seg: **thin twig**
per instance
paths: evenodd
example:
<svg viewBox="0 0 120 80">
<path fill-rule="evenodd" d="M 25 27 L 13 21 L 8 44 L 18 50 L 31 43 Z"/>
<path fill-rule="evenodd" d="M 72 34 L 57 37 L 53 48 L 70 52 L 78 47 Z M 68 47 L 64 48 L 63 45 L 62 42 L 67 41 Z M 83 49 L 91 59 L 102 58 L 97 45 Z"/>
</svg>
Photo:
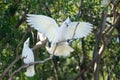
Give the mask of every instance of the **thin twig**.
<svg viewBox="0 0 120 80">
<path fill-rule="evenodd" d="M 79 21 L 75 27 L 74 32 L 72 38 L 73 39 L 75 35 L 75 33 L 79 24 Z"/>
<path fill-rule="evenodd" d="M 59 80 L 58 68 L 57 67 L 57 62 L 54 61 L 54 59 L 52 59 L 53 64 L 54 68 L 54 72 L 55 74 L 56 80 Z"/>
<path fill-rule="evenodd" d="M 17 56 L 13 62 L 5 69 L 1 76 L 1 79 L 5 76 L 11 67 L 13 67 L 14 64 L 19 60 L 20 60 L 20 56 Z"/>
<path fill-rule="evenodd" d="M 83 5 L 84 0 L 81 0 L 81 5 L 80 3 L 78 14 L 77 15 L 79 16 L 83 13 L 82 8 L 84 4 Z"/>
<path fill-rule="evenodd" d="M 55 64 L 53 60 L 52 59 L 54 66 L 54 69 L 56 80 L 60 80 L 58 79 L 58 75 L 57 68 L 55 66 L 56 65 L 58 64 Z M 54 55 L 57 48 L 59 44 L 57 42 L 56 45 L 52 55 Z M 52 56 L 52 58 L 53 58 L 53 57 Z"/>
<path fill-rule="evenodd" d="M 26 16 L 26 15 L 28 12 L 27 8 L 26 7 L 24 13 L 22 17 L 19 21 L 15 26 L 16 29 L 19 28 L 22 23 L 25 22 Z"/>
</svg>

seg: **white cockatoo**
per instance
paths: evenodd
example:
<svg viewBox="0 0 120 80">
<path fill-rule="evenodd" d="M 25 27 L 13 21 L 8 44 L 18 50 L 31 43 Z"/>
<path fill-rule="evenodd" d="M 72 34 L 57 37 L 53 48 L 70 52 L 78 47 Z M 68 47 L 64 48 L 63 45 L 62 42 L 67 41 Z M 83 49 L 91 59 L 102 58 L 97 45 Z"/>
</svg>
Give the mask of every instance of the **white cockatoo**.
<svg viewBox="0 0 120 80">
<path fill-rule="evenodd" d="M 29 39 L 31 38 L 28 38 L 24 43 L 23 49 L 22 52 L 22 57 L 23 61 L 25 64 L 29 64 L 34 62 L 34 56 L 33 52 L 29 47 Z M 25 74 L 27 77 L 31 77 L 35 75 L 35 72 L 34 65 L 32 65 L 28 67 L 25 73 Z"/>
<path fill-rule="evenodd" d="M 73 49 L 69 46 L 68 42 L 63 42 L 61 41 L 65 41 L 69 39 L 75 39 L 84 37 L 88 35 L 92 30 L 92 24 L 85 22 L 71 22 L 71 19 L 70 21 L 69 17 L 64 21 L 60 27 L 58 25 L 54 19 L 50 17 L 42 15 L 28 14 L 27 15 L 27 21 L 29 25 L 38 31 L 42 33 L 48 38 L 49 42 L 51 42 L 51 46 L 50 47 L 46 47 L 49 53 L 52 54 L 56 55 L 57 56 L 66 56 L 70 54 L 71 51 L 72 53 Z M 57 42 L 62 42 L 60 43 L 56 45 L 56 43 L 59 43 Z M 53 50 L 56 49 L 55 51 Z"/>
</svg>

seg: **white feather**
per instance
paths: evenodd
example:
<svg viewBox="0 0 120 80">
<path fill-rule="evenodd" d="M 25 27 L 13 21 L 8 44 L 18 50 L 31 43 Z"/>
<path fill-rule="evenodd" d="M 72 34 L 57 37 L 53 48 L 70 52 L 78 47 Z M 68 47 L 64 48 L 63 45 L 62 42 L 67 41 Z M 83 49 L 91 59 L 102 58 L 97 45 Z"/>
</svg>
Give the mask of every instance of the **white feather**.
<svg viewBox="0 0 120 80">
<path fill-rule="evenodd" d="M 26 71 L 25 74 L 27 77 L 32 77 L 36 74 L 35 73 L 34 65 L 30 66 L 29 66 Z"/>
<path fill-rule="evenodd" d="M 35 28 L 37 30 L 42 33 L 48 38 L 50 42 L 54 39 L 57 31 L 59 27 L 58 26 L 55 20 L 49 17 L 42 15 L 41 15 L 27 14 L 28 18 L 27 16 L 27 21 L 30 26 L 31 24 L 31 27 Z"/>
<path fill-rule="evenodd" d="M 45 35 L 41 34 L 43 33 L 37 32 L 37 39 L 41 41 L 45 41 L 46 39 Z"/>
<path fill-rule="evenodd" d="M 34 62 L 34 56 L 33 52 L 29 47 L 29 37 L 24 43 L 23 50 L 22 51 L 22 55 L 23 61 L 25 64 L 29 64 Z M 34 65 L 30 66 L 27 68 L 26 74 L 25 72 L 26 76 L 31 77 L 35 75 Z"/>
<path fill-rule="evenodd" d="M 73 39 L 86 37 L 92 30 L 93 26 L 92 28 L 92 24 L 85 22 L 71 22 L 68 27 L 66 33 L 66 40 L 69 39 Z"/>
<path fill-rule="evenodd" d="M 59 42 L 65 40 L 66 38 L 65 34 L 66 36 L 65 32 L 66 33 L 68 26 L 68 24 L 72 23 L 71 22 L 70 18 L 68 17 L 62 24 L 59 29 L 57 33 L 56 40 L 55 42 Z"/>
<path fill-rule="evenodd" d="M 51 45 L 53 46 L 49 47 L 46 46 L 47 51 L 51 54 L 55 53 L 54 54 L 54 55 L 59 56 L 65 56 L 63 57 L 68 56 L 69 56 L 71 52 L 75 51 L 73 50 L 75 49 L 71 48 L 67 42 L 63 42 L 59 44 L 58 44 L 57 48 L 56 45 Z M 56 49 L 55 50 L 55 48 L 56 48 Z"/>
</svg>

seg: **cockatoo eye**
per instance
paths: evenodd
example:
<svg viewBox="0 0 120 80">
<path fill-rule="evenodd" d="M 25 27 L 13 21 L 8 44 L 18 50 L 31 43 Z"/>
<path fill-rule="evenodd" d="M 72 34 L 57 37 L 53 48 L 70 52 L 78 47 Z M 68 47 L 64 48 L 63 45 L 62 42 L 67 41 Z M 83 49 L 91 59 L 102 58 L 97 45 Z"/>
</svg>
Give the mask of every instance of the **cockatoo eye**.
<svg viewBox="0 0 120 80">
<path fill-rule="evenodd" d="M 65 24 L 68 28 L 68 23 L 66 22 L 65 23 Z"/>
</svg>

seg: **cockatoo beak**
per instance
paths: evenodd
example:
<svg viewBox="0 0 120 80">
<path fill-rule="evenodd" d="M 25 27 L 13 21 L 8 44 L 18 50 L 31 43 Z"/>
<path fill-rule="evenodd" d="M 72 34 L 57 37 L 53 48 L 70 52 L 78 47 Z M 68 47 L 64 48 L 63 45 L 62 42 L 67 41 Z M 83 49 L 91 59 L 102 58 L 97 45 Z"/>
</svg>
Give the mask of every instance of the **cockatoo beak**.
<svg viewBox="0 0 120 80">
<path fill-rule="evenodd" d="M 30 38 L 28 37 L 26 41 L 27 42 L 29 43 Z"/>
<path fill-rule="evenodd" d="M 28 37 L 24 44 L 24 45 L 28 45 L 29 47 L 29 42 L 30 38 Z"/>
</svg>

